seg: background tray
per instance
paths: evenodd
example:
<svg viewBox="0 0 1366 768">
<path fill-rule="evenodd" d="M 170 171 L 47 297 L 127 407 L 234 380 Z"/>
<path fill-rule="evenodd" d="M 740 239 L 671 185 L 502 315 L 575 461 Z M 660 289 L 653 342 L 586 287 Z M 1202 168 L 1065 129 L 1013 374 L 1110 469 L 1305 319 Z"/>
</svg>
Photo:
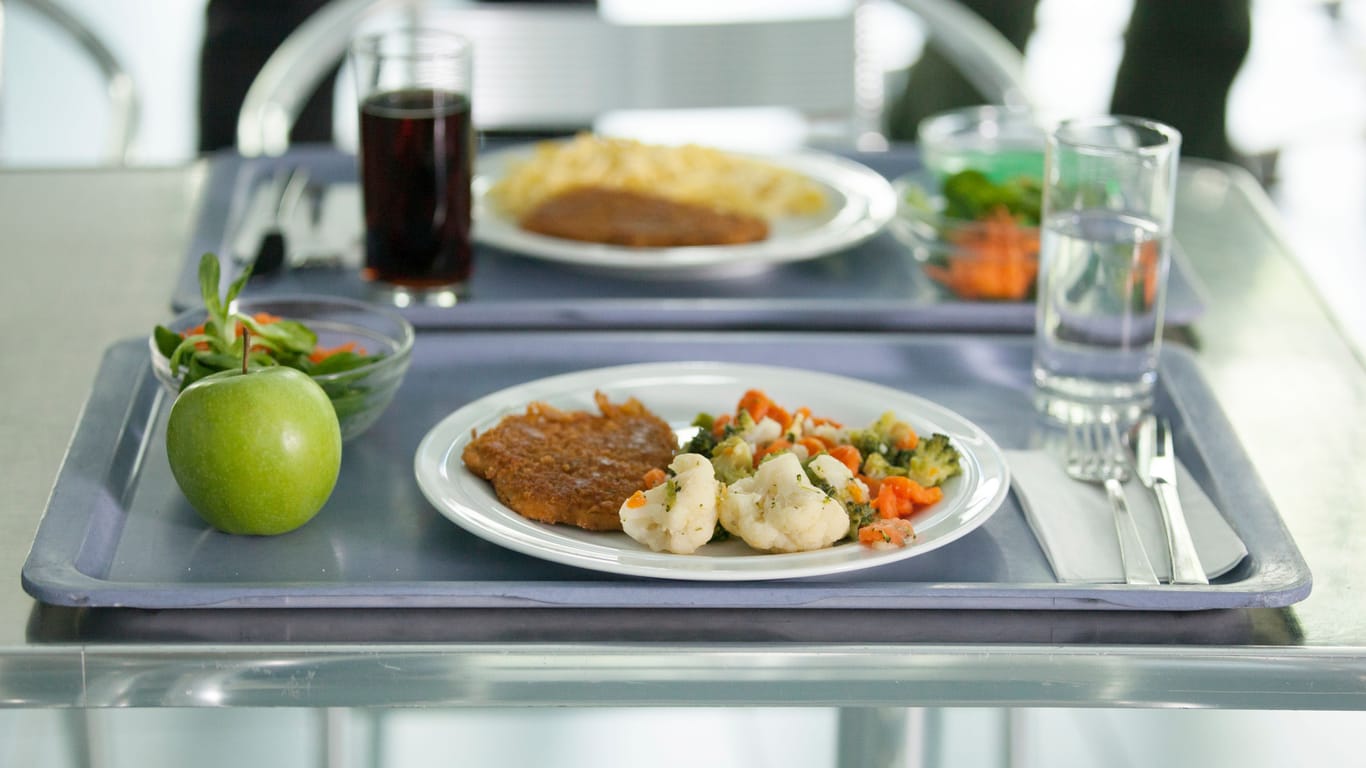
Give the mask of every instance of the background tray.
<svg viewBox="0 0 1366 768">
<path fill-rule="evenodd" d="M 744 333 L 461 332 L 420 334 L 411 371 L 385 419 L 346 448 L 339 487 L 319 517 L 295 533 L 271 538 L 234 537 L 208 531 L 175 488 L 164 454 L 164 427 L 169 401 L 151 374 L 144 339 L 124 341 L 108 350 L 22 573 L 25 589 L 42 601 L 53 604 L 160 608 L 220 606 L 319 607 L 406 607 L 898 608 L 1127 609 L 1187 610 L 1292 604 L 1310 592 L 1310 573 L 1186 349 L 1169 345 L 1164 351 L 1158 407 L 1176 423 L 1177 453 L 1246 542 L 1250 557 L 1213 585 L 1196 587 L 1058 584 L 1012 495 L 986 525 L 950 546 L 906 561 L 858 573 L 780 582 L 722 583 L 660 581 L 619 577 L 543 562 L 484 542 L 444 519 L 423 498 L 413 477 L 412 454 L 429 427 L 465 402 L 510 385 L 562 372 L 631 362 L 704 359 L 806 367 L 850 375 L 906 390 L 950 407 L 980 425 L 1005 449 L 1026 447 L 1036 426 L 1029 403 L 1030 341 L 1023 337 Z"/>
<path fill-rule="evenodd" d="M 625 276 L 588 271 L 477 245 L 470 299 L 454 308 L 413 307 L 402 311 L 418 327 L 669 328 L 733 329 L 742 328 L 924 330 L 1033 332 L 1033 302 L 966 302 L 950 298 L 925 276 L 908 250 L 886 230 L 856 248 L 827 257 L 786 265 L 750 277 L 688 280 Z M 317 184 L 356 184 L 356 158 L 329 148 L 303 147 L 279 158 L 245 159 L 229 153 L 213 157 L 201 210 L 171 304 L 176 311 L 202 306 L 196 271 L 203 252 L 229 253 L 255 189 L 269 184 L 281 168 L 304 167 Z M 245 294 L 321 293 L 365 299 L 367 289 L 354 268 L 313 268 L 253 279 Z M 1170 276 L 1167 322 L 1181 326 L 1194 320 L 1205 310 L 1203 292 L 1178 247 Z M 915 151 L 904 148 L 887 152 L 850 154 L 854 158 L 891 179 L 919 166 Z"/>
</svg>

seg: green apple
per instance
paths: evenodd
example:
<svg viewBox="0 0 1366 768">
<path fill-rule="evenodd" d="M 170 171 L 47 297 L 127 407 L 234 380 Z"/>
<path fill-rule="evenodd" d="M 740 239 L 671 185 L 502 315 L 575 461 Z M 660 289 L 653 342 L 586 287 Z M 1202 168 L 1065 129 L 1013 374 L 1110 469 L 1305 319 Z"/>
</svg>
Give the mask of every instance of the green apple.
<svg viewBox="0 0 1366 768">
<path fill-rule="evenodd" d="M 337 414 L 323 389 L 307 375 L 290 367 L 277 366 L 247 371 L 233 370 L 212 374 L 185 388 L 175 400 L 168 418 L 166 445 L 173 477 L 195 510 L 212 526 L 227 533 L 270 535 L 292 531 L 312 519 L 327 501 L 335 486 L 340 468 L 342 444 Z"/>
</svg>

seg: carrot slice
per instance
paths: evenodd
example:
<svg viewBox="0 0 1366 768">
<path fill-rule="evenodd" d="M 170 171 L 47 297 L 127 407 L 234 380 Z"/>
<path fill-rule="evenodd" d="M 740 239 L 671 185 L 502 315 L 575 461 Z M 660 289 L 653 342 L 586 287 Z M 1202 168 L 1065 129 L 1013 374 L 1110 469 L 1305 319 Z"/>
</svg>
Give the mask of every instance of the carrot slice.
<svg viewBox="0 0 1366 768">
<path fill-rule="evenodd" d="M 663 469 L 657 468 L 652 468 L 646 472 L 643 478 L 643 483 L 646 488 L 654 488 L 667 480 L 667 474 Z"/>
<path fill-rule="evenodd" d="M 1037 277 L 1039 243 L 1037 229 L 1020 226 L 1005 207 L 998 207 L 974 225 L 953 232 L 949 237 L 957 249 L 950 258 L 947 266 L 931 265 L 925 267 L 926 275 L 947 287 L 955 294 L 964 299 L 1019 300 L 1027 296 Z"/>
<path fill-rule="evenodd" d="M 858 532 L 859 541 L 865 545 L 876 548 L 905 546 L 908 541 L 914 539 L 915 535 L 913 527 L 909 521 L 901 519 L 879 520 L 861 527 Z"/>
<path fill-rule="evenodd" d="M 308 356 L 310 361 L 314 363 L 318 363 L 335 354 L 343 352 L 353 352 L 360 355 L 365 354 L 364 350 L 358 347 L 354 341 L 349 341 L 342 344 L 329 348 L 316 348 Z"/>
<path fill-rule="evenodd" d="M 772 419 L 780 425 L 781 429 L 785 432 L 790 429 L 793 423 L 793 417 L 782 407 L 774 403 L 770 403 L 766 412 L 765 416 Z"/>
<path fill-rule="evenodd" d="M 857 473 L 862 464 L 863 459 L 857 448 L 852 445 L 845 444 L 832 447 L 829 450 L 830 455 L 838 460 L 853 472 Z"/>
<path fill-rule="evenodd" d="M 789 441 L 780 437 L 760 447 L 754 452 L 753 463 L 756 468 L 759 465 L 764 457 L 776 453 L 792 448 L 793 444 Z"/>
<path fill-rule="evenodd" d="M 922 508 L 938 502 L 943 498 L 943 490 L 938 487 L 927 488 L 908 478 L 900 476 L 890 476 L 882 479 L 872 505 L 881 518 L 887 519 L 899 517 L 908 517 L 916 511 L 917 507 Z"/>
<path fill-rule="evenodd" d="M 769 409 L 773 404 L 771 400 L 763 391 L 756 389 L 750 389 L 743 394 L 737 405 L 737 414 L 741 411 L 746 411 L 757 422 L 766 416 Z"/>
<path fill-rule="evenodd" d="M 727 413 L 723 413 L 714 419 L 712 427 L 712 434 L 716 437 L 721 437 L 724 433 L 726 425 L 732 420 L 732 416 Z"/>
</svg>

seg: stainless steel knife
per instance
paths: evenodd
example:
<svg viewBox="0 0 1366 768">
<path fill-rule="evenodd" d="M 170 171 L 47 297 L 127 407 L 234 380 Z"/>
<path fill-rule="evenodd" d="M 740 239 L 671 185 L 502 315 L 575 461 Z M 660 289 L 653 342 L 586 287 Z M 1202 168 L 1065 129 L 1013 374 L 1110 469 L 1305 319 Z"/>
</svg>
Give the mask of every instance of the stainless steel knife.
<svg viewBox="0 0 1366 768">
<path fill-rule="evenodd" d="M 1136 472 L 1141 482 L 1151 490 L 1157 501 L 1167 533 L 1172 570 L 1172 584 L 1208 584 L 1208 580 L 1193 543 L 1176 487 L 1176 466 L 1169 421 L 1149 413 L 1139 424 L 1135 449 Z"/>
</svg>

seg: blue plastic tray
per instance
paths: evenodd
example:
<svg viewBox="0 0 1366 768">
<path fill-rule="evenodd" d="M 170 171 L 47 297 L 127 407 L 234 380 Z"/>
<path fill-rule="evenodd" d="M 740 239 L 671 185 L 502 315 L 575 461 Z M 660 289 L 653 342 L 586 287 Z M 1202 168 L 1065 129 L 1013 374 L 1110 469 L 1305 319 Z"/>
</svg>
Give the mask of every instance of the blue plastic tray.
<svg viewBox="0 0 1366 768">
<path fill-rule="evenodd" d="M 801 367 L 856 376 L 935 400 L 976 422 L 1005 449 L 1027 447 L 1037 426 L 1029 401 L 1031 342 L 1024 336 L 965 337 L 910 334 L 464 331 L 420 333 L 411 371 L 382 423 L 346 446 L 340 483 L 321 515 L 298 531 L 274 538 L 236 537 L 208 531 L 175 487 L 165 456 L 164 430 L 169 401 L 150 371 L 145 340 L 128 340 L 108 350 L 23 570 L 24 587 L 42 602 L 66 605 L 147 607 L 473 607 L 894 609 L 927 608 L 1191 610 L 1292 604 L 1309 594 L 1310 573 L 1188 351 L 1170 344 L 1163 353 L 1157 408 L 1174 420 L 1178 456 L 1244 539 L 1250 554 L 1240 565 L 1208 587 L 1058 584 L 1013 495 L 984 526 L 940 550 L 868 571 L 788 581 L 732 583 L 664 581 L 615 576 L 549 563 L 484 542 L 445 519 L 421 496 L 411 465 L 418 442 L 436 422 L 463 404 L 507 386 L 563 372 L 636 362 L 708 359 Z"/>
<path fill-rule="evenodd" d="M 969 302 L 953 299 L 926 277 L 907 248 L 886 231 L 858 246 L 823 258 L 789 264 L 745 278 L 680 280 L 606 274 L 478 246 L 470 300 L 452 308 L 415 307 L 402 310 L 417 327 L 631 328 L 939 330 L 1033 332 L 1035 318 L 1033 302 Z M 271 181 L 279 168 L 306 167 L 313 182 L 324 185 L 356 182 L 356 158 L 329 148 L 305 147 L 282 157 L 246 160 L 230 153 L 213 157 L 202 208 L 171 303 L 176 311 L 202 306 L 196 274 L 199 257 L 205 252 L 226 253 L 254 189 Z M 355 269 L 315 268 L 252 279 L 246 295 L 317 293 L 365 299 L 367 290 Z M 1167 303 L 1167 323 L 1187 325 L 1204 312 L 1203 292 L 1178 248 L 1171 272 Z M 918 167 L 916 152 L 906 149 L 848 155 L 891 179 Z"/>
</svg>

